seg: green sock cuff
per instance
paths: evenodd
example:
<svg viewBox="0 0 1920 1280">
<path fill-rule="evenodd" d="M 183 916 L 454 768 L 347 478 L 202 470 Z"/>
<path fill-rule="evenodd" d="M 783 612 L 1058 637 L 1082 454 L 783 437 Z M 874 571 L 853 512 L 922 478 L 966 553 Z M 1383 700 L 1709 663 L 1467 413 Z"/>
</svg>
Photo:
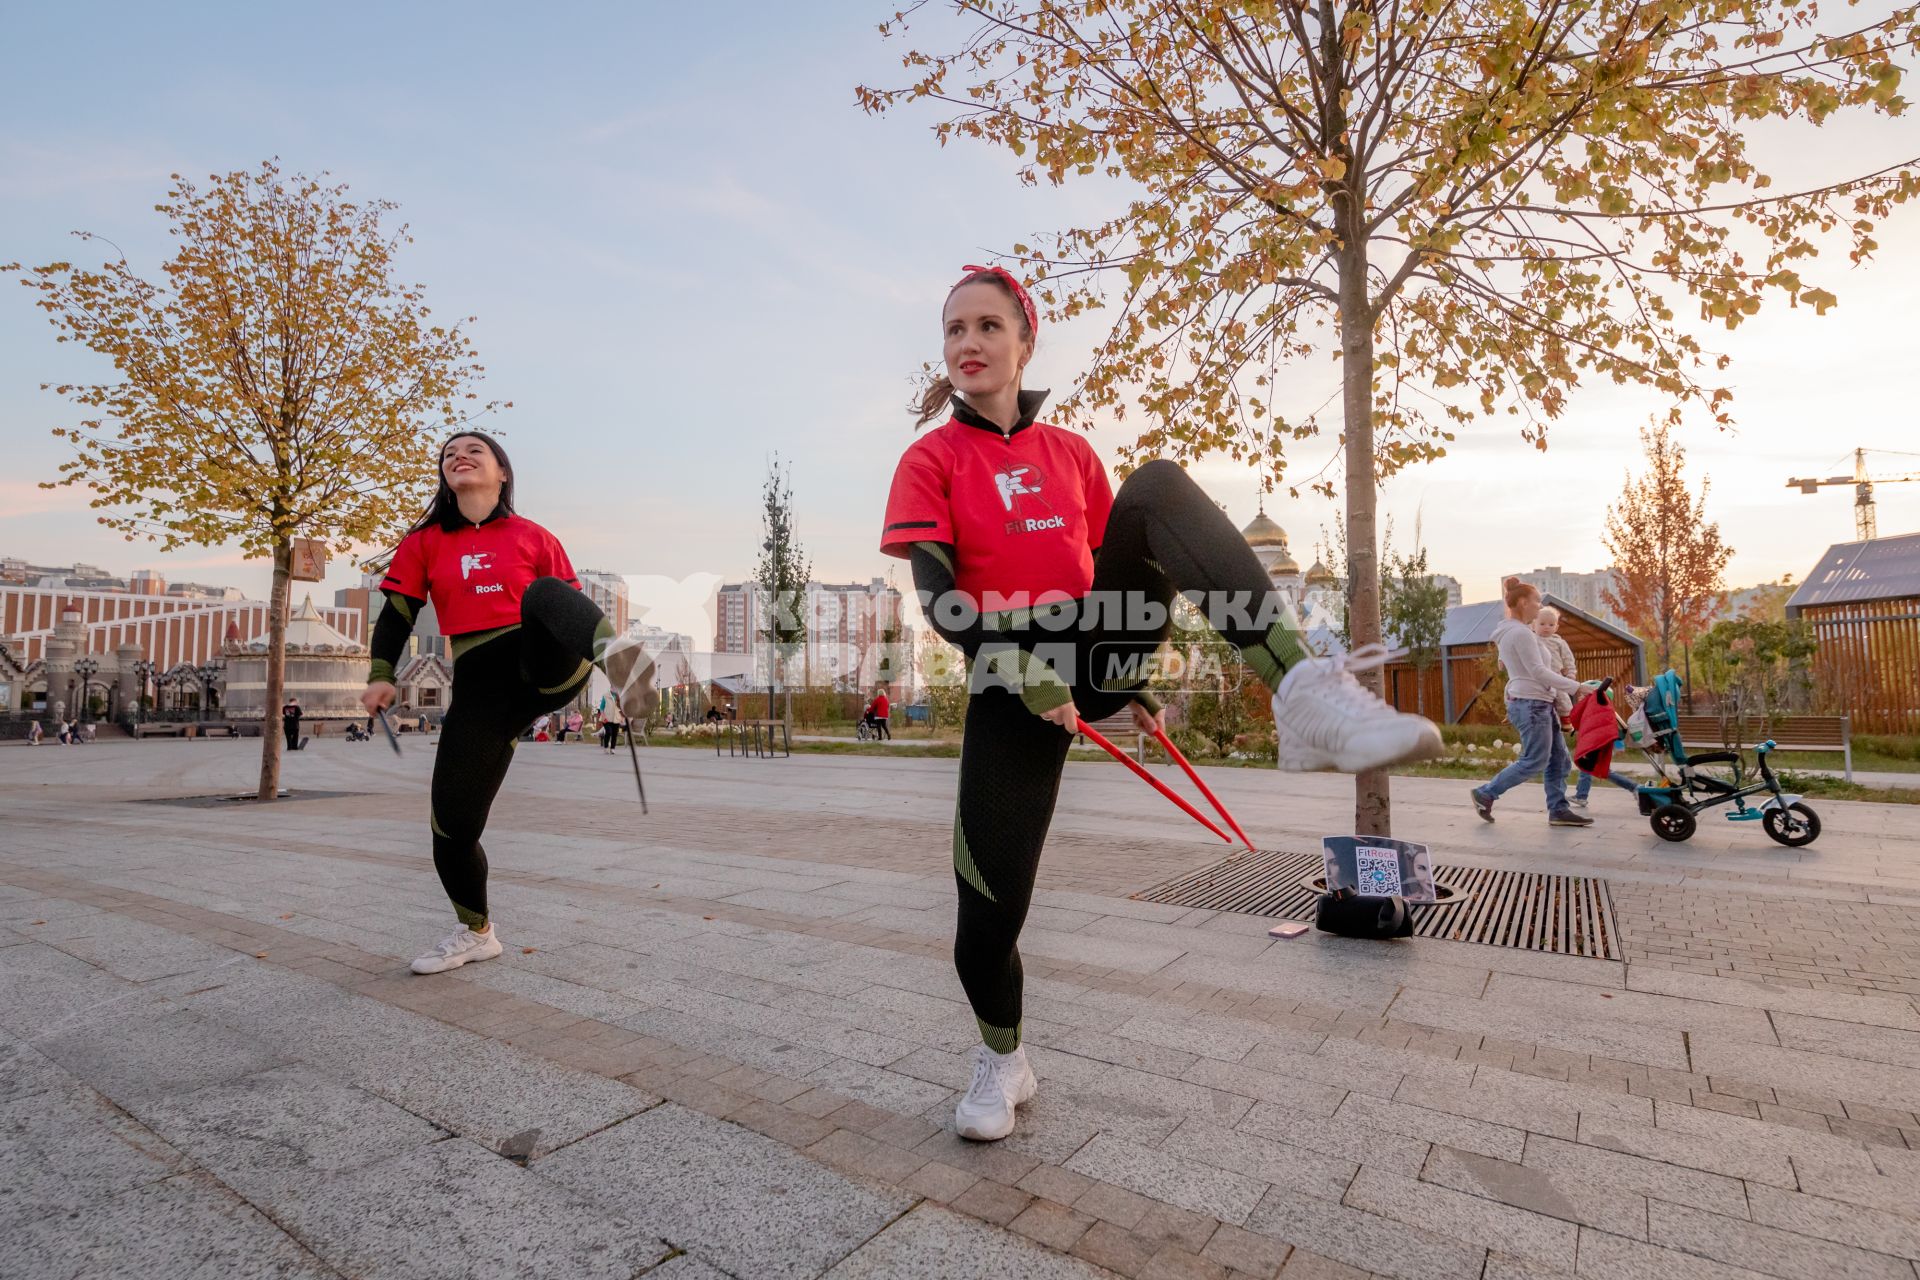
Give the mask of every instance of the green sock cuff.
<svg viewBox="0 0 1920 1280">
<path fill-rule="evenodd" d="M 1249 646 L 1241 651 L 1241 657 L 1270 691 L 1277 691 L 1281 680 L 1290 668 L 1314 656 L 1305 646 L 1302 634 L 1288 620 L 1276 621 L 1257 644 Z"/>
<path fill-rule="evenodd" d="M 484 913 L 474 911 L 456 902 L 452 904 L 460 922 L 476 932 L 483 929 L 488 925 L 488 916 Z"/>
<path fill-rule="evenodd" d="M 374 659 L 371 664 L 368 679 L 369 684 L 382 682 L 389 683 L 395 683 L 395 669 L 390 661 L 379 659 Z"/>
<path fill-rule="evenodd" d="M 986 1023 L 976 1017 L 976 1021 L 984 1044 L 996 1053 L 1009 1054 L 1019 1048 L 1021 1041 L 1021 1023 L 1011 1028 L 999 1028 Z"/>
</svg>

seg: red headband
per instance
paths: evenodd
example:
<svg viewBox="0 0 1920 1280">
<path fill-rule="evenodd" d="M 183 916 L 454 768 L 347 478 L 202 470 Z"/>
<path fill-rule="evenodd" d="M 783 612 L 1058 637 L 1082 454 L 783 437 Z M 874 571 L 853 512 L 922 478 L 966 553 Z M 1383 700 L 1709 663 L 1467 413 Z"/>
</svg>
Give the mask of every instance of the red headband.
<svg viewBox="0 0 1920 1280">
<path fill-rule="evenodd" d="M 996 266 L 965 265 L 962 270 L 970 276 L 976 274 L 987 274 L 995 276 L 1005 283 L 1020 306 L 1028 324 L 1030 333 L 1037 333 L 1037 312 L 1034 304 L 1026 289 L 1015 276 L 1002 267 Z"/>
</svg>

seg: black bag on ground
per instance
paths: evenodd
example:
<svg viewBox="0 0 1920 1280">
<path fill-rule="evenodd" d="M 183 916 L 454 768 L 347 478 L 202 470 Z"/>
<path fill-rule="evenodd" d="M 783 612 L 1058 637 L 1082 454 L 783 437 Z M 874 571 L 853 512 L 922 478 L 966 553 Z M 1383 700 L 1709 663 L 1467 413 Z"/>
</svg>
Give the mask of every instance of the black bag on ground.
<svg viewBox="0 0 1920 1280">
<path fill-rule="evenodd" d="M 1319 900 L 1315 923 L 1316 929 L 1346 937 L 1373 939 L 1387 939 L 1412 936 L 1412 917 L 1405 899 L 1397 895 L 1361 895 L 1349 889 L 1341 889 L 1322 895 Z"/>
</svg>

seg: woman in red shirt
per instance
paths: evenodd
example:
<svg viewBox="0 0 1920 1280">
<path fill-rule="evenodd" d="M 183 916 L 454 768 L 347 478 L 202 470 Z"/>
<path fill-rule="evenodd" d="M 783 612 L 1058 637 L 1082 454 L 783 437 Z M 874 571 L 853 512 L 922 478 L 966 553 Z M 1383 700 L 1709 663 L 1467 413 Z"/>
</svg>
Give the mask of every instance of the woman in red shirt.
<svg viewBox="0 0 1920 1280">
<path fill-rule="evenodd" d="M 442 448 L 439 486 L 427 511 L 395 550 L 381 587 L 385 600 L 371 639 L 372 666 L 362 702 L 370 715 L 395 701 L 394 670 L 421 609 L 430 598 L 453 657 L 454 680 L 434 762 L 430 818 L 435 866 L 461 925 L 432 951 L 412 961 L 414 973 L 437 973 L 502 953 L 487 910 L 487 862 L 480 839 L 492 801 L 504 779 L 516 740 L 534 718 L 564 706 L 578 694 L 595 666 L 602 667 L 630 715 L 646 715 L 653 699 L 651 664 L 638 643 L 616 641 L 611 623 L 581 590 L 566 553 L 553 534 L 514 512 L 512 467 L 498 442 L 471 430 L 450 438 Z"/>
<path fill-rule="evenodd" d="M 923 613 L 968 658 L 970 691 L 961 756 L 953 851 L 959 905 L 954 961 L 982 1035 L 971 1084 L 955 1110 L 957 1131 L 979 1141 L 1005 1137 L 1036 1085 L 1020 1044 L 1022 974 L 1017 946 L 1076 719 L 1098 720 L 1128 707 L 1144 732 L 1163 726 L 1165 717 L 1145 691 L 1146 666 L 1169 632 L 1173 594 L 1187 595 L 1272 690 L 1281 768 L 1358 770 L 1439 752 L 1440 736 L 1430 721 L 1396 712 L 1359 686 L 1350 672 L 1383 661 L 1384 651 L 1317 659 L 1303 646 L 1296 621 L 1243 537 L 1178 465 L 1162 459 L 1139 466 L 1114 494 L 1104 468 L 1083 436 L 1035 420 L 1047 392 L 1022 390 L 1021 375 L 1033 353 L 1038 315 L 1024 287 L 1004 269 L 969 267 L 942 307 L 946 376 L 936 380 L 919 405 L 921 426 L 951 407 L 949 420 L 913 441 L 896 467 L 885 518 L 882 551 L 909 559 Z"/>
</svg>

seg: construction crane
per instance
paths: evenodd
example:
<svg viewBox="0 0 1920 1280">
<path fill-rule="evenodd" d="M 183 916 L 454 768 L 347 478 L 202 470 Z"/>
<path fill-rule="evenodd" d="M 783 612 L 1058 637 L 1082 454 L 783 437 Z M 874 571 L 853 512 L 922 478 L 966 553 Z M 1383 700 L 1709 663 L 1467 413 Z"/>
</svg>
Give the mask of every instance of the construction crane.
<svg viewBox="0 0 1920 1280">
<path fill-rule="evenodd" d="M 1854 471 L 1852 475 L 1832 476 L 1824 478 L 1789 478 L 1787 487 L 1797 487 L 1804 493 L 1813 495 L 1822 486 L 1853 485 L 1855 492 L 1854 504 L 1856 540 L 1865 541 L 1877 538 L 1877 520 L 1873 486 L 1877 484 L 1920 481 L 1920 471 L 1903 474 L 1868 475 L 1865 456 L 1870 453 L 1919 458 L 1920 454 L 1904 453 L 1898 451 L 1855 449 L 1854 453 Z"/>
</svg>

